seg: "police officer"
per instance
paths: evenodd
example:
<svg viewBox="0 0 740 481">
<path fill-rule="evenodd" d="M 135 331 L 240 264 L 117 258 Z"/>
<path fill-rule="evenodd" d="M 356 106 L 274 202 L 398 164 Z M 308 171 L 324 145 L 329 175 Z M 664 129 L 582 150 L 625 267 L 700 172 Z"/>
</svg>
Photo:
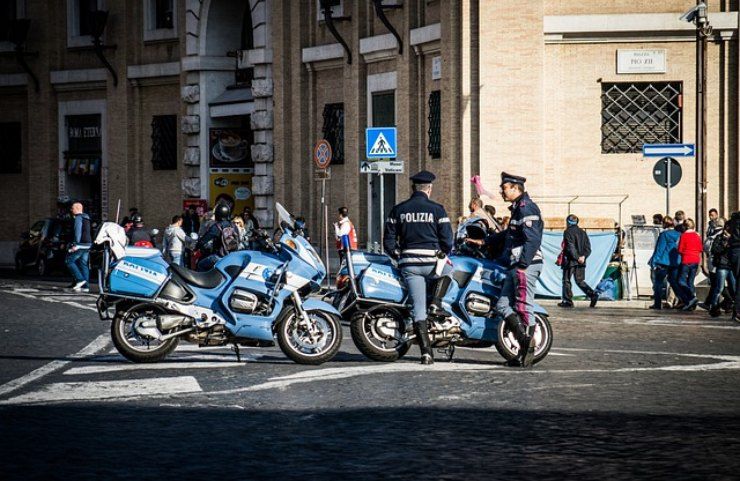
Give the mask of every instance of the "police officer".
<svg viewBox="0 0 740 481">
<path fill-rule="evenodd" d="M 532 367 L 535 347 L 532 340 L 536 323 L 534 316 L 534 294 L 537 281 L 542 271 L 543 263 L 541 248 L 543 225 L 540 210 L 525 191 L 526 178 L 502 172 L 500 191 L 504 200 L 511 203 L 511 218 L 508 228 L 501 233 L 490 234 L 484 242 L 489 245 L 495 245 L 503 235 L 504 250 L 499 262 L 508 268 L 501 294 L 496 306 L 497 313 L 502 316 L 508 328 L 515 334 L 520 347 L 518 357 L 506 364 L 510 366 Z M 479 245 L 484 241 L 466 238 L 466 242 Z"/>
<path fill-rule="evenodd" d="M 413 305 L 414 328 L 421 348 L 421 363 L 425 365 L 434 364 L 429 336 L 427 316 L 434 317 L 447 317 L 451 315 L 442 308 L 442 300 L 451 283 L 452 268 L 446 263 L 439 276 L 435 272 L 438 256 L 449 254 L 453 246 L 453 235 L 449 218 L 443 206 L 430 200 L 435 175 L 430 172 L 422 171 L 410 178 L 413 184 L 413 193 L 409 199 L 393 207 L 385 223 L 383 242 L 385 250 L 396 259 L 408 286 Z M 428 279 L 438 279 L 435 287 L 433 299 L 427 312 L 427 293 L 426 284 Z"/>
</svg>

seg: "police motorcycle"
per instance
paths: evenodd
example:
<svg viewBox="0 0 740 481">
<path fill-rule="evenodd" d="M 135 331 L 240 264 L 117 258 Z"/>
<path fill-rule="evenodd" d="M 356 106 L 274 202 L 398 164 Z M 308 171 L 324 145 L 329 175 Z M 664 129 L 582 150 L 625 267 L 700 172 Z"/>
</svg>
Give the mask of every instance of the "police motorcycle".
<svg viewBox="0 0 740 481">
<path fill-rule="evenodd" d="M 352 339 L 359 350 L 367 357 L 375 361 L 386 362 L 396 361 L 406 354 L 415 340 L 409 294 L 402 275 L 392 257 L 382 254 L 349 250 L 349 239 L 342 239 L 344 254 L 337 280 L 337 290 L 329 294 L 333 304 L 341 313 L 344 320 L 349 321 Z M 494 308 L 501 291 L 507 270 L 493 261 L 486 259 L 482 252 L 460 243 L 455 251 L 459 254 L 448 257 L 453 267 L 453 281 L 442 304 L 452 317 L 430 319 L 429 334 L 432 346 L 451 360 L 457 347 L 486 348 L 494 346 L 501 356 L 508 361 L 518 357 L 519 345 L 516 336 L 496 313 Z M 534 364 L 546 357 L 552 345 L 553 335 L 547 312 L 536 303 L 535 308 L 536 325 L 533 341 L 535 345 Z M 480 238 L 486 233 L 471 226 L 468 231 L 469 237 Z"/>
<path fill-rule="evenodd" d="M 197 272 L 166 262 L 158 250 L 127 246 L 122 228 L 114 223 L 106 223 L 95 240 L 92 261 L 100 266 L 99 281 L 101 292 L 96 306 L 102 320 L 111 320 L 111 333 L 115 347 L 126 359 L 141 363 L 161 361 L 175 349 L 180 340 L 197 344 L 201 347 L 232 345 L 239 360 L 239 346 L 264 347 L 273 346 L 275 337 L 285 356 L 300 364 L 319 364 L 331 360 L 339 350 L 342 338 L 340 314 L 335 308 L 323 301 L 306 297 L 311 293 L 318 291 L 327 272 L 315 250 L 303 237 L 295 235 L 292 217 L 278 202 L 276 207 L 280 220 L 279 239 L 276 243 L 267 235 L 262 236 L 263 249 L 232 252 L 218 261 L 211 271 Z"/>
</svg>

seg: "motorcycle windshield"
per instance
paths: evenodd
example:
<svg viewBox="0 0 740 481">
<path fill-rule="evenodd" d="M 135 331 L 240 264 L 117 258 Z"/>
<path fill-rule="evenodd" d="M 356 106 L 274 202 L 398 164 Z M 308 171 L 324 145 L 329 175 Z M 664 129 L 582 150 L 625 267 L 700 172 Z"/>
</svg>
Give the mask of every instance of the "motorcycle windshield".
<svg viewBox="0 0 740 481">
<path fill-rule="evenodd" d="M 293 234 L 295 229 L 294 218 L 280 203 L 276 203 L 276 210 L 283 233 L 280 239 L 280 244 L 296 253 L 298 257 L 312 267 L 323 277 L 326 273 L 326 269 L 318 254 L 311 244 L 303 237 Z"/>
</svg>

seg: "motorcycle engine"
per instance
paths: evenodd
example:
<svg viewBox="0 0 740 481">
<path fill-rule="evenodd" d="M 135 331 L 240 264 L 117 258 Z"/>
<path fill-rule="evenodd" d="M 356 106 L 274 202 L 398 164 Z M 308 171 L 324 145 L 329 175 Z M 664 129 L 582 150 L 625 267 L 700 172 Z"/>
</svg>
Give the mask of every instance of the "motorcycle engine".
<svg viewBox="0 0 740 481">
<path fill-rule="evenodd" d="M 237 312 L 250 314 L 254 312 L 258 305 L 259 301 L 256 295 L 248 291 L 240 289 L 236 289 L 230 299 L 229 304 L 232 309 Z"/>
<path fill-rule="evenodd" d="M 473 293 L 471 293 L 466 300 L 466 308 L 470 313 L 474 315 L 481 316 L 485 315 L 489 313 L 491 309 L 491 301 L 489 298 Z"/>
</svg>

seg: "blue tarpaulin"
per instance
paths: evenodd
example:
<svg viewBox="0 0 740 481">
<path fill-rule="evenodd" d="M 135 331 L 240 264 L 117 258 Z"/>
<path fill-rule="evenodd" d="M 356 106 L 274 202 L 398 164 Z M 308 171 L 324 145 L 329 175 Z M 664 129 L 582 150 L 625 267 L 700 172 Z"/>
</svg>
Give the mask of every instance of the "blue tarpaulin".
<svg viewBox="0 0 740 481">
<path fill-rule="evenodd" d="M 561 249 L 563 233 L 544 232 L 543 236 L 542 249 L 544 261 L 543 271 L 539 279 L 536 294 L 539 296 L 560 298 L 562 294 L 562 269 L 555 264 Z M 602 278 L 610 261 L 617 244 L 617 237 L 615 233 L 588 233 L 592 251 L 586 262 L 586 281 L 592 288 L 596 287 Z M 572 290 L 574 296 L 584 296 L 583 292 L 576 286 L 572 279 Z"/>
</svg>

